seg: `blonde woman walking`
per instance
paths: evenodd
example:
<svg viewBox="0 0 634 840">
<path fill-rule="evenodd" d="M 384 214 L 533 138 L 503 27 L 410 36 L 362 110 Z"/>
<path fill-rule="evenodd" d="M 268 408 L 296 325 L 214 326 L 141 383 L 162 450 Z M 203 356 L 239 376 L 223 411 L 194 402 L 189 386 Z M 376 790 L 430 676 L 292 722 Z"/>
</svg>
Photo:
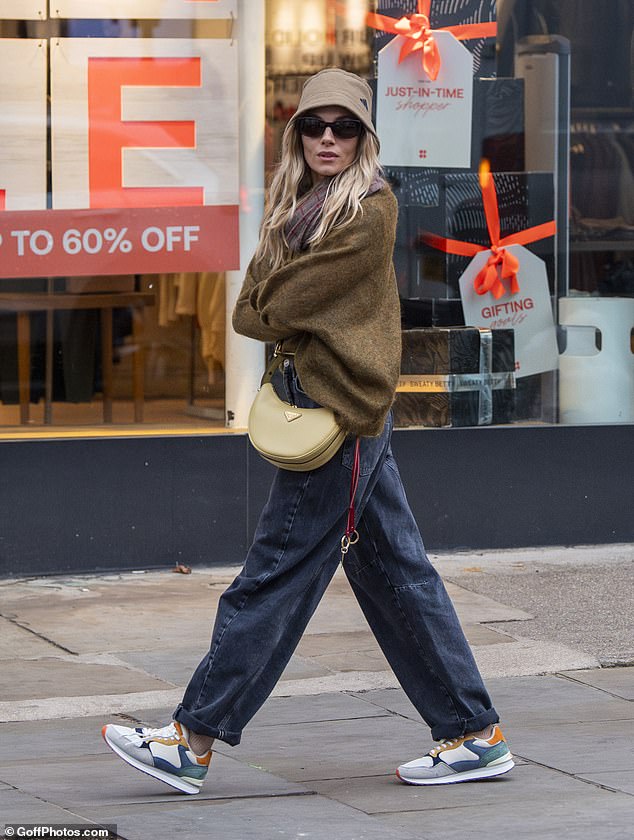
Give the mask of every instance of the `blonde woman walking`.
<svg viewBox="0 0 634 840">
<path fill-rule="evenodd" d="M 280 342 L 286 358 L 278 387 L 296 407 L 328 406 L 348 435 L 340 451 L 324 466 L 309 472 L 277 471 L 243 569 L 219 601 L 210 650 L 194 673 L 170 724 L 160 729 L 132 728 L 111 724 L 102 729 L 107 744 L 130 765 L 185 793 L 198 793 L 208 772 L 214 739 L 238 745 L 245 726 L 267 699 L 287 664 L 340 561 L 340 540 L 346 529 L 352 473 L 358 441 L 359 478 L 356 501 L 359 540 L 346 553 L 343 567 L 365 616 L 402 687 L 440 744 L 426 755 L 402 765 L 396 772 L 402 781 L 417 785 L 444 784 L 501 775 L 514 766 L 492 705 L 443 584 L 427 557 L 418 528 L 408 505 L 390 445 L 392 425 L 391 409 L 400 366 L 400 309 L 392 260 L 398 203 L 382 177 L 378 159 L 379 144 L 371 119 L 371 90 L 363 79 L 339 69 L 326 69 L 306 81 L 297 111 L 284 130 L 281 163 L 273 180 L 256 253 L 251 262 L 232 319 L 237 332 L 263 341 Z"/>
</svg>

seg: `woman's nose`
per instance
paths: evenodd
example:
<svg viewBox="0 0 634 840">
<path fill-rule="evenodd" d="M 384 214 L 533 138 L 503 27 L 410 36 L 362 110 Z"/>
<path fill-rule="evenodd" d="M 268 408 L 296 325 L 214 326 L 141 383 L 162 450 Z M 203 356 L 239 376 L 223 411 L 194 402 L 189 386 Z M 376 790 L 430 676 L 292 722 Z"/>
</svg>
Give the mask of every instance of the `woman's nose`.
<svg viewBox="0 0 634 840">
<path fill-rule="evenodd" d="M 322 142 L 325 141 L 329 143 L 334 143 L 335 139 L 334 135 L 330 126 L 327 126 L 324 131 L 322 135 Z"/>
</svg>

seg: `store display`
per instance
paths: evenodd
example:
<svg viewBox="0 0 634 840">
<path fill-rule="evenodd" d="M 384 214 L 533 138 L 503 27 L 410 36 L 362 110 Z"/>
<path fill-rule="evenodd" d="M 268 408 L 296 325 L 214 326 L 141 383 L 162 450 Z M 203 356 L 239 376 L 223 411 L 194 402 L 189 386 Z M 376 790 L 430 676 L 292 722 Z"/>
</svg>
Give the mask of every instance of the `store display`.
<svg viewBox="0 0 634 840">
<path fill-rule="evenodd" d="M 376 108 L 377 132 L 381 140 L 381 162 L 387 165 L 426 167 L 464 167 L 470 165 L 473 86 L 473 58 L 459 40 L 496 36 L 496 22 L 472 23 L 432 30 L 430 22 L 431 0 L 419 0 L 416 13 L 398 18 L 372 13 L 367 16 L 368 25 L 391 33 L 396 36 L 379 51 Z"/>
<path fill-rule="evenodd" d="M 518 376 L 529 376 L 556 368 L 558 353 L 546 268 L 544 262 L 521 246 L 554 236 L 555 226 L 552 221 L 501 236 L 500 211 L 494 180 L 490 172 L 484 169 L 478 177 L 487 229 L 488 244 L 482 244 L 449 238 L 426 232 L 420 234 L 425 243 L 444 252 L 474 258 L 458 280 L 466 324 L 480 327 L 513 328 L 515 332 L 516 370 Z M 522 286 L 519 279 L 521 272 Z"/>
<path fill-rule="evenodd" d="M 509 423 L 514 419 L 515 356 L 513 330 L 481 330 L 471 327 L 429 328 L 404 330 L 401 372 L 394 409 L 395 426 L 464 426 Z"/>
<path fill-rule="evenodd" d="M 562 298 L 559 302 L 560 323 L 566 332 L 566 348 L 560 358 L 559 377 L 560 421 L 566 423 L 634 423 L 634 356 L 632 352 L 632 336 L 634 332 L 634 298 L 578 296 Z"/>
<path fill-rule="evenodd" d="M 488 24 L 495 23 L 497 18 L 497 0 L 432 0 L 428 15 L 431 26 L 434 30 L 466 24 Z M 474 76 L 493 77 L 497 71 L 495 54 L 496 50 L 495 39 L 480 37 L 464 40 L 464 45 L 472 54 Z M 376 13 L 397 19 L 418 14 L 421 5 L 420 0 L 380 0 L 376 5 Z M 374 29 L 375 53 L 383 48 L 393 37 L 392 32 Z"/>
</svg>

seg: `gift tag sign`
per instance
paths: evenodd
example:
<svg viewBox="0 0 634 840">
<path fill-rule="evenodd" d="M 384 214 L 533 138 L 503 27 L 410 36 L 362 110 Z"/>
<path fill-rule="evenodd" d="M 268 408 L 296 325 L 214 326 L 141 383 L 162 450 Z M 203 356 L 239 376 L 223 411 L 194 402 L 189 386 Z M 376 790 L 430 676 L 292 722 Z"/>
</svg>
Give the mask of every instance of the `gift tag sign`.
<svg viewBox="0 0 634 840">
<path fill-rule="evenodd" d="M 472 99 L 473 91 L 473 56 L 450 32 L 436 31 L 434 35 L 441 58 L 441 67 L 435 82 L 428 77 L 423 67 L 419 51 L 398 62 L 403 39 L 395 37 L 379 52 L 377 91 L 377 130 L 381 143 L 380 162 L 387 166 L 432 167 L 469 167 L 471 162 Z"/>
<path fill-rule="evenodd" d="M 558 350 L 545 263 L 521 245 L 513 245 L 506 248 L 520 261 L 518 276 L 520 291 L 516 294 L 506 293 L 496 300 L 490 292 L 479 296 L 474 289 L 474 280 L 491 255 L 491 251 L 482 251 L 475 256 L 460 279 L 459 283 L 466 325 L 494 329 L 513 328 L 515 332 L 516 377 L 524 377 L 558 368 Z"/>
</svg>

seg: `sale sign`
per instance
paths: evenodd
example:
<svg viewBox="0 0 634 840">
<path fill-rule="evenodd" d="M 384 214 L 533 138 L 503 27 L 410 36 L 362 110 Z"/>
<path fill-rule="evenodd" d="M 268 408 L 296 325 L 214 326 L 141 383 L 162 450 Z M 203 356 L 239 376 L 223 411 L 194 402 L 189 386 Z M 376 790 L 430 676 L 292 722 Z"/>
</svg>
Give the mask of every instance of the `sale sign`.
<svg viewBox="0 0 634 840">
<path fill-rule="evenodd" d="M 108 274 L 204 272 L 239 268 L 238 206 L 202 206 L 176 208 L 168 207 L 89 210 L 56 210 L 0 213 L 0 276 L 25 277 L 49 275 L 72 276 Z"/>
<path fill-rule="evenodd" d="M 57 39 L 51 43 L 52 211 L 37 213 L 0 212 L 0 272 L 6 277 L 226 270 L 239 268 L 238 86 L 236 45 L 224 39 L 89 39 Z M 5 40 L 0 55 L 0 125 L 4 142 L 0 146 L 0 210 L 46 209 L 46 47 L 45 42 Z"/>
<path fill-rule="evenodd" d="M 31 20 L 46 19 L 47 15 L 47 5 L 46 0 L 0 0 L 0 19 Z"/>
<path fill-rule="evenodd" d="M 229 18 L 237 14 L 237 0 L 56 0 L 51 11 L 52 16 L 61 18 L 108 19 L 120 18 L 143 19 L 219 19 Z"/>
<path fill-rule="evenodd" d="M 471 162 L 471 143 L 473 76 L 473 56 L 450 32 L 436 31 L 434 35 L 438 59 L 438 70 L 435 80 L 430 77 L 416 53 L 401 61 L 402 46 L 400 37 L 394 38 L 379 52 L 377 90 L 377 131 L 381 144 L 380 158 L 383 165 L 439 168 L 452 167 L 469 167 Z"/>
<path fill-rule="evenodd" d="M 236 205 L 238 201 L 238 121 L 237 46 L 224 39 L 58 39 L 51 46 L 53 207 L 58 208 L 123 207 L 206 205 Z"/>
<path fill-rule="evenodd" d="M 47 105 L 46 101 L 47 85 L 47 42 L 41 40 L 19 39 L 2 39 L 0 54 L 0 210 L 19 210 L 42 209 L 46 207 L 47 178 Z"/>
</svg>

